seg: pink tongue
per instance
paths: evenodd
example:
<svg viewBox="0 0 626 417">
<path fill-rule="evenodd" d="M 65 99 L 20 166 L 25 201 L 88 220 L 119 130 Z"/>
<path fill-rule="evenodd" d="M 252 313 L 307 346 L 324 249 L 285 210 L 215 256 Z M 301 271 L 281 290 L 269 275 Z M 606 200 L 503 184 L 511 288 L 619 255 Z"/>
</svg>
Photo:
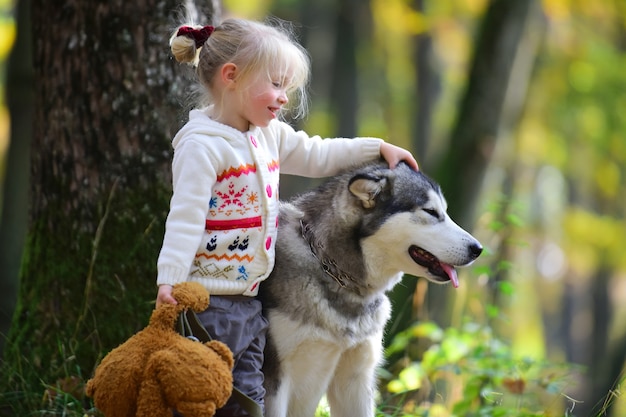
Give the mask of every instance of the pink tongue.
<svg viewBox="0 0 626 417">
<path fill-rule="evenodd" d="M 458 288 L 459 284 L 458 278 L 456 270 L 452 266 L 442 262 L 443 263 L 439 263 L 449 277 L 454 287 L 454 288 Z"/>
</svg>

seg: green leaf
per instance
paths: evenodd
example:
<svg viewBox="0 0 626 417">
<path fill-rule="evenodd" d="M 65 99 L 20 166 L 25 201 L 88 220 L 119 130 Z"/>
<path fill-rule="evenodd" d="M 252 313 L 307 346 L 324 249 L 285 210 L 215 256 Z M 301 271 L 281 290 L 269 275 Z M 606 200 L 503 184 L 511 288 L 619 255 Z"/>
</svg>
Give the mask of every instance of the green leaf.
<svg viewBox="0 0 626 417">
<path fill-rule="evenodd" d="M 498 307 L 492 304 L 489 304 L 485 307 L 486 313 L 490 318 L 494 318 L 498 317 L 500 311 Z"/>
<path fill-rule="evenodd" d="M 402 370 L 399 374 L 398 379 L 390 381 L 387 385 L 387 390 L 392 393 L 400 393 L 419 389 L 422 385 L 422 380 L 427 376 L 419 363 L 414 363 Z"/>
<path fill-rule="evenodd" d="M 500 281 L 498 285 L 501 293 L 509 296 L 513 295 L 514 291 L 514 286 L 511 282 L 507 281 Z"/>
<path fill-rule="evenodd" d="M 422 379 L 426 376 L 420 364 L 419 363 L 415 363 L 400 372 L 399 378 L 405 386 L 407 390 L 414 390 L 419 389 L 422 385 Z"/>
<path fill-rule="evenodd" d="M 428 321 L 429 322 L 421 322 L 417 324 L 412 327 L 412 335 L 416 338 L 421 337 L 425 337 L 430 339 L 433 341 L 439 341 L 443 338 L 444 332 L 436 323 Z"/>
<path fill-rule="evenodd" d="M 511 213 L 507 215 L 507 221 L 512 225 L 518 227 L 520 227 L 524 225 L 524 222 L 522 218 L 515 214 Z"/>
</svg>

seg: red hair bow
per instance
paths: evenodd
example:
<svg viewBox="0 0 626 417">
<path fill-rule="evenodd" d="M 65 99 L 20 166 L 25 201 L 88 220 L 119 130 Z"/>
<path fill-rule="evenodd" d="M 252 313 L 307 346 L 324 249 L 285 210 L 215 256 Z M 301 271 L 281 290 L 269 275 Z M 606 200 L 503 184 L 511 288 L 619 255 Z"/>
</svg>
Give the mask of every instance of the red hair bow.
<svg viewBox="0 0 626 417">
<path fill-rule="evenodd" d="M 189 26 L 183 26 L 178 29 L 177 36 L 184 36 L 194 40 L 196 48 L 202 47 L 214 30 L 214 26 L 205 26 L 199 29 L 196 29 Z"/>
</svg>

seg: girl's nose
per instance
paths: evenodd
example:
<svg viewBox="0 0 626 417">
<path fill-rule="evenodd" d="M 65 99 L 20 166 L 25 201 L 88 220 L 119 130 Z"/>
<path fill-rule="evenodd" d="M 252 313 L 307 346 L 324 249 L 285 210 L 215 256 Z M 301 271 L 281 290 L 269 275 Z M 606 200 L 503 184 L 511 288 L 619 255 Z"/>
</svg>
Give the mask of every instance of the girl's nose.
<svg viewBox="0 0 626 417">
<path fill-rule="evenodd" d="M 278 102 L 282 105 L 284 105 L 288 103 L 288 99 L 286 95 L 286 94 L 283 93 L 278 96 Z"/>
</svg>

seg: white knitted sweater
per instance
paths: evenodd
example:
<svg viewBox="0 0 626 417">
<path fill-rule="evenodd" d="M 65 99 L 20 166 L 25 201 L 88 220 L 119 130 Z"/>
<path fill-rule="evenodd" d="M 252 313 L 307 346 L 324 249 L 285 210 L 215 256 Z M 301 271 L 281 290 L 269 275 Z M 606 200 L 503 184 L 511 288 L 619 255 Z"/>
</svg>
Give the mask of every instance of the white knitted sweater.
<svg viewBox="0 0 626 417">
<path fill-rule="evenodd" d="M 274 265 L 274 245 L 277 233 L 279 204 L 279 172 L 310 177 L 324 177 L 333 175 L 349 165 L 379 158 L 381 139 L 371 138 L 341 139 L 324 139 L 297 132 L 286 123 L 274 120 L 265 128 L 252 127 L 246 134 L 212 120 L 205 110 L 192 110 L 187 124 L 173 138 L 174 156 L 172 165 L 173 175 L 173 191 L 163 244 L 158 260 L 157 284 L 174 284 L 189 280 L 201 282 L 212 295 L 257 295 L 259 283 L 268 277 Z"/>
</svg>

